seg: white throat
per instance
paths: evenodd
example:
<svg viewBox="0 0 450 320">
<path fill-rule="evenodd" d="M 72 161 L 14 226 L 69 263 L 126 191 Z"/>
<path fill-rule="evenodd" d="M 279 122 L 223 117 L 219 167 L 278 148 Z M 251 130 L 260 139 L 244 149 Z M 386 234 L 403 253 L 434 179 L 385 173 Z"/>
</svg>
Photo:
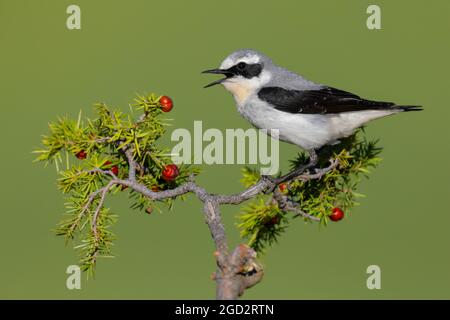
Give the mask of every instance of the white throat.
<svg viewBox="0 0 450 320">
<path fill-rule="evenodd" d="M 260 75 L 256 77 L 250 79 L 242 78 L 234 79 L 232 78 L 223 82 L 223 86 L 232 94 L 237 104 L 241 106 L 246 102 L 248 98 L 254 94 L 262 87 L 269 82 L 271 78 L 271 74 L 266 71 L 262 71 Z"/>
</svg>

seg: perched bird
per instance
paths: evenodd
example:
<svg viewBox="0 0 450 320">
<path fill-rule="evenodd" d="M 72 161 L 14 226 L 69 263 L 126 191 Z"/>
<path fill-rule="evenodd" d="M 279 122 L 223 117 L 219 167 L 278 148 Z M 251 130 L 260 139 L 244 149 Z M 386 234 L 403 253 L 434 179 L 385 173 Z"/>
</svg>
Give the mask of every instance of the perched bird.
<svg viewBox="0 0 450 320">
<path fill-rule="evenodd" d="M 266 129 L 278 129 L 279 139 L 299 146 L 309 151 L 310 155 L 316 156 L 315 151 L 325 145 L 338 143 L 340 138 L 346 137 L 354 133 L 356 129 L 372 120 L 405 111 L 416 111 L 421 110 L 421 106 L 407 105 L 398 105 L 394 103 L 368 100 L 362 98 L 357 95 L 328 86 L 312 82 L 295 73 L 274 64 L 270 58 L 254 50 L 244 49 L 233 52 L 222 62 L 219 68 L 203 71 L 203 73 L 222 74 L 226 77 L 206 85 L 205 88 L 221 83 L 234 97 L 239 113 L 257 128 Z"/>
</svg>

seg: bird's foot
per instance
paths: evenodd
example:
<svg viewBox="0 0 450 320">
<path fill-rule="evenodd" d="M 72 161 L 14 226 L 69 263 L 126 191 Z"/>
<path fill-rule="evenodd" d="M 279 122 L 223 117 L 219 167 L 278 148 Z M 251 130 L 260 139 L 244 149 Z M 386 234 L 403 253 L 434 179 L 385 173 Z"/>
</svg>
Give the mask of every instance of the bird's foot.
<svg viewBox="0 0 450 320">
<path fill-rule="evenodd" d="M 267 182 L 268 186 L 269 185 L 267 189 L 263 192 L 266 194 L 268 194 L 272 192 L 274 188 L 275 185 L 276 187 L 275 180 L 277 179 L 272 176 L 268 175 L 261 175 L 261 180 Z"/>
<path fill-rule="evenodd" d="M 267 188 L 264 192 L 265 194 L 269 194 L 272 193 L 277 185 L 277 178 L 270 175 L 261 175 L 261 179 L 262 181 L 266 181 L 268 183 L 268 187 Z"/>
<path fill-rule="evenodd" d="M 260 176 L 261 180 L 265 180 L 269 182 L 273 182 L 277 179 L 270 175 L 262 175 Z"/>
<path fill-rule="evenodd" d="M 274 180 L 274 183 L 277 185 L 281 183 L 289 181 L 295 178 L 303 173 L 307 170 L 314 168 L 317 165 L 318 161 L 318 156 L 317 152 L 313 149 L 309 150 L 309 159 L 308 163 L 303 164 L 298 167 L 293 171 L 281 177 Z"/>
<path fill-rule="evenodd" d="M 264 194 L 269 194 L 273 192 L 277 186 L 282 183 L 287 182 L 297 177 L 306 171 L 313 168 L 317 165 L 318 161 L 318 156 L 317 152 L 312 148 L 309 152 L 309 159 L 308 163 L 301 165 L 293 171 L 283 176 L 276 178 L 266 175 L 262 175 L 261 178 L 263 180 L 269 181 L 271 185 L 265 190 Z"/>
</svg>

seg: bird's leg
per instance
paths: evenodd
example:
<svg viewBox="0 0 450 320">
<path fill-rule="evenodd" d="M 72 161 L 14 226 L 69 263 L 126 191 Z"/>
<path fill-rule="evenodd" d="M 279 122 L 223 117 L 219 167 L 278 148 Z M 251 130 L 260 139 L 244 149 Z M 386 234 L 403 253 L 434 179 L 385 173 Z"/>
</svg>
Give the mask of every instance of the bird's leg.
<svg viewBox="0 0 450 320">
<path fill-rule="evenodd" d="M 317 152 L 313 149 L 311 149 L 307 152 L 309 152 L 309 159 L 308 163 L 301 165 L 298 167 L 293 171 L 275 180 L 276 184 L 280 184 L 280 183 L 288 181 L 302 174 L 306 170 L 315 166 L 318 162 L 318 157 Z"/>
<path fill-rule="evenodd" d="M 265 192 L 267 194 L 273 192 L 273 191 L 278 184 L 291 180 L 296 177 L 302 174 L 306 170 L 315 166 L 318 162 L 318 155 L 315 149 L 311 149 L 307 152 L 309 152 L 309 159 L 308 163 L 304 164 L 303 164 L 298 167 L 293 171 L 285 175 L 278 178 L 275 178 L 267 176 L 261 178 L 268 179 L 274 184 Z"/>
<path fill-rule="evenodd" d="M 309 152 L 309 162 L 313 165 L 311 166 L 315 166 L 318 162 L 318 155 L 315 149 L 311 149 L 307 152 Z"/>
</svg>

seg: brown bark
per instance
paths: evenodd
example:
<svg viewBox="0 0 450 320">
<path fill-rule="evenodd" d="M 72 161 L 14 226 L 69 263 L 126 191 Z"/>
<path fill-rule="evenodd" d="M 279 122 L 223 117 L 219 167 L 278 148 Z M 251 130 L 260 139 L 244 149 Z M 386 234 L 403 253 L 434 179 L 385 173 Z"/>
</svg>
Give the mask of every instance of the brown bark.
<svg viewBox="0 0 450 320">
<path fill-rule="evenodd" d="M 262 268 L 258 263 L 256 259 L 256 252 L 245 244 L 241 244 L 229 253 L 225 231 L 225 229 L 221 221 L 221 216 L 218 204 L 213 200 L 208 199 L 204 205 L 204 214 L 217 250 L 215 254 L 218 269 L 212 278 L 216 281 L 216 298 L 220 300 L 232 300 L 236 299 L 243 294 L 245 290 L 251 287 L 261 281 L 263 274 Z"/>
</svg>

